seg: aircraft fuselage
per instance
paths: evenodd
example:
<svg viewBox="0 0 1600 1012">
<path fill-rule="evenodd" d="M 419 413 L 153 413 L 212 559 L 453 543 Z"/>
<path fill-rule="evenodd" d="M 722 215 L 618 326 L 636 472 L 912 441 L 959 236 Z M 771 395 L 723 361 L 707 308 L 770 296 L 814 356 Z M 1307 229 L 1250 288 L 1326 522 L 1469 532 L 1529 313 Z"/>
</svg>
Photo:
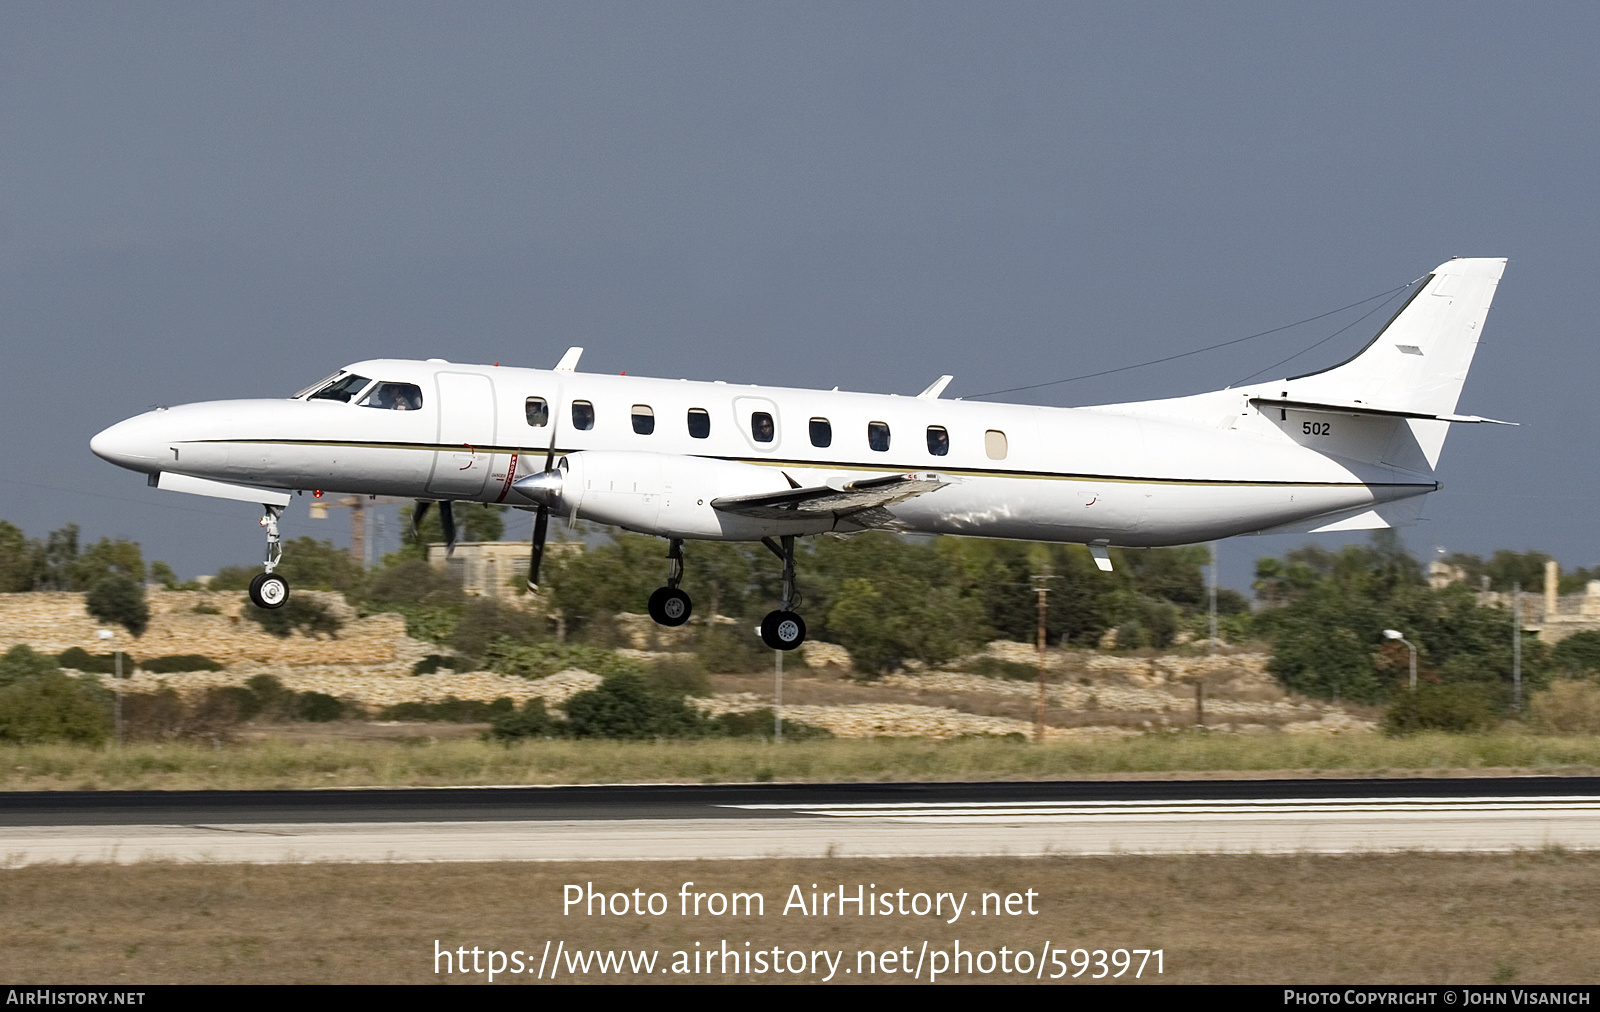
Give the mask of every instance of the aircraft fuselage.
<svg viewBox="0 0 1600 1012">
<path fill-rule="evenodd" d="M 734 540 L 857 529 L 829 515 L 759 519 L 714 509 L 712 500 L 912 472 L 938 475 L 944 486 L 886 507 L 897 528 L 917 532 L 1143 547 L 1194 543 L 1355 513 L 1436 490 L 1430 468 L 1367 462 L 1333 452 L 1326 428 L 1335 423 L 1344 437 L 1370 420 L 1252 406 L 1253 390 L 1221 391 L 1191 420 L 1095 408 L 1062 408 L 405 360 L 371 360 L 347 366 L 349 399 L 263 399 L 194 403 L 149 411 L 104 430 L 91 443 L 95 454 L 146 475 L 177 474 L 239 486 L 531 506 L 512 484 L 565 457 L 569 505 L 578 517 L 671 538 Z"/>
</svg>

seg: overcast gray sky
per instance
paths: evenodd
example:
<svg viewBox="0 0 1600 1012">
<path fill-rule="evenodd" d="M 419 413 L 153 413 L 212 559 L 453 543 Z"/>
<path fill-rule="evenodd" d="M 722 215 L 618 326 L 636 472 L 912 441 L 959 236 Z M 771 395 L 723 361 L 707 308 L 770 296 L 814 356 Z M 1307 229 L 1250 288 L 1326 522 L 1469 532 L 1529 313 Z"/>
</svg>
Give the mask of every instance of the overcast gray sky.
<svg viewBox="0 0 1600 1012">
<path fill-rule="evenodd" d="M 261 556 L 253 507 L 159 492 L 88 453 L 94 431 L 156 403 L 288 394 L 348 361 L 382 354 L 549 367 L 573 343 L 591 370 L 910 393 L 949 371 L 955 397 L 1143 361 L 1289 323 L 1405 283 L 1454 255 L 1510 258 L 1460 410 L 1523 422 L 1522 428 L 1457 427 L 1425 523 L 1403 532 L 1414 552 L 1543 548 L 1570 565 L 1596 564 L 1594 260 L 1600 7 L 1590 4 L 413 4 L 50 4 L 0 5 L 0 424 L 0 514 L 36 536 L 75 520 L 89 537 L 132 537 L 187 576 Z M 1181 394 L 1220 387 L 1330 335 L 1360 311 L 1177 363 L 1033 391 L 1017 399 L 1067 405 Z M 1252 561 L 1305 540 L 1253 537 L 1224 545 L 1225 581 L 1245 587 Z M 1303 371 L 1342 359 L 1370 336 L 1382 313 L 1278 371 Z M 285 531 L 347 539 L 346 521 L 311 522 L 297 503 Z"/>
</svg>

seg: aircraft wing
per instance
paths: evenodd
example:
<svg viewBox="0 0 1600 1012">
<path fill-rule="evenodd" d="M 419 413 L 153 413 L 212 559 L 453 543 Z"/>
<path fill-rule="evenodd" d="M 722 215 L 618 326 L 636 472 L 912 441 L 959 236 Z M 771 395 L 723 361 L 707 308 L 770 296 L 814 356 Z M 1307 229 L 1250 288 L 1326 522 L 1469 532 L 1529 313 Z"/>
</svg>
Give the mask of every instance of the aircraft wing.
<svg viewBox="0 0 1600 1012">
<path fill-rule="evenodd" d="M 717 498 L 712 501 L 713 508 L 725 512 L 759 519 L 778 520 L 832 513 L 837 520 L 848 521 L 862 528 L 892 528 L 894 520 L 885 507 L 943 487 L 950 483 L 940 475 L 928 473 L 909 473 L 850 481 L 839 481 L 813 488 L 796 488 L 785 492 Z"/>
</svg>

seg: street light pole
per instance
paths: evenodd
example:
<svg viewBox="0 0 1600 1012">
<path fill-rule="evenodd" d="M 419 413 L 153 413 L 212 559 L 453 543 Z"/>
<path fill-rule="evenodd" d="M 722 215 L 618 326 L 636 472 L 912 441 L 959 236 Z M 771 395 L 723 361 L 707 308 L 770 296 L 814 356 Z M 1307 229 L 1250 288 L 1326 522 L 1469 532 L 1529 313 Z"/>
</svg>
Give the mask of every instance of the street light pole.
<svg viewBox="0 0 1600 1012">
<path fill-rule="evenodd" d="M 108 629 L 98 629 L 96 635 L 103 641 L 112 641 L 114 653 L 114 740 L 119 746 L 122 742 L 123 734 L 122 701 L 122 651 L 114 644 L 115 633 Z"/>
<path fill-rule="evenodd" d="M 1036 708 L 1036 743 L 1042 745 L 1045 740 L 1046 691 L 1045 680 L 1047 661 L 1047 606 L 1048 582 L 1051 577 L 1051 567 L 1047 564 L 1042 564 L 1033 579 L 1037 600 L 1037 685 Z"/>
<path fill-rule="evenodd" d="M 1521 646 L 1522 636 L 1520 606 L 1520 582 L 1513 583 L 1513 711 L 1520 711 L 1521 699 Z"/>
<path fill-rule="evenodd" d="M 1210 553 L 1208 607 L 1208 635 L 1207 656 L 1214 655 L 1218 636 L 1217 627 L 1217 596 L 1218 574 L 1217 543 L 1213 541 L 1209 547 Z"/>
<path fill-rule="evenodd" d="M 1417 650 L 1415 645 L 1406 640 L 1400 630 L 1386 629 L 1383 634 L 1390 640 L 1397 640 L 1407 646 L 1410 652 L 1409 675 L 1409 688 L 1414 692 L 1417 687 Z"/>
</svg>

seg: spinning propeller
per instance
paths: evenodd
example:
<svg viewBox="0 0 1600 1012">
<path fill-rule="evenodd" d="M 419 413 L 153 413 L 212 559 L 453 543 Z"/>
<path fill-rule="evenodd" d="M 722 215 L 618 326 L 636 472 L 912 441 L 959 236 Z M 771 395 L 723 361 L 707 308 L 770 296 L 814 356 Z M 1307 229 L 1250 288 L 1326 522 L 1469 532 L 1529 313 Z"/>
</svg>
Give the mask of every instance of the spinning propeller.
<svg viewBox="0 0 1600 1012">
<path fill-rule="evenodd" d="M 528 590 L 538 592 L 538 580 L 544 554 L 550 512 L 555 503 L 559 501 L 563 479 L 561 473 L 554 469 L 554 456 L 556 441 L 556 427 L 552 411 L 551 438 L 546 457 L 545 468 L 541 473 L 529 476 L 515 483 L 515 487 L 538 504 L 532 535 L 529 573 L 527 582 Z"/>
</svg>

